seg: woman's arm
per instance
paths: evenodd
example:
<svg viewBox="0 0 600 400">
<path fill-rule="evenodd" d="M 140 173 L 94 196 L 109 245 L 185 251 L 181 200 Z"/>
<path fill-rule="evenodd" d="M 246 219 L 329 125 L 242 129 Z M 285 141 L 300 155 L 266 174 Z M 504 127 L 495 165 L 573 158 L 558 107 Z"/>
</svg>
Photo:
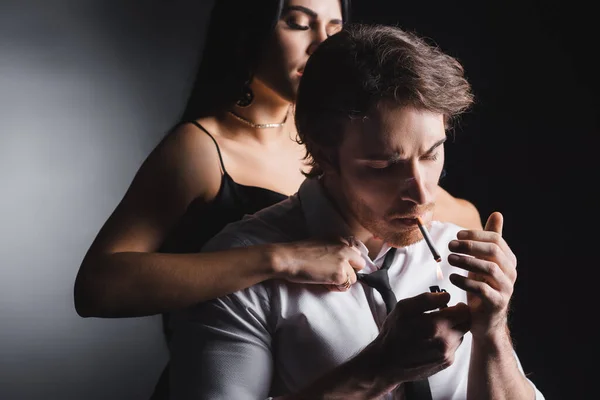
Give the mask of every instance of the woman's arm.
<svg viewBox="0 0 600 400">
<path fill-rule="evenodd" d="M 197 263 L 217 263 L 214 267 L 219 269 L 221 259 L 212 255 L 183 254 L 179 255 L 156 253 L 169 232 L 183 215 L 192 200 L 209 203 L 217 194 L 221 178 L 220 166 L 216 150 L 210 138 L 190 125 L 183 125 L 171 132 L 154 150 L 143 163 L 123 198 L 101 229 L 84 258 L 75 281 L 74 296 L 76 310 L 82 316 L 119 317 L 148 315 L 162 312 L 201 298 L 197 289 L 197 282 L 208 277 L 196 268 Z M 241 258 L 239 254 L 233 257 Z"/>
<path fill-rule="evenodd" d="M 121 252 L 110 254 L 98 254 L 81 266 L 75 285 L 75 306 L 78 314 L 84 317 L 130 317 L 152 315 L 173 310 L 227 294 L 276 276 L 275 269 L 270 257 L 271 249 L 257 246 L 250 248 L 234 249 L 218 253 L 172 254 L 137 252 Z"/>
<path fill-rule="evenodd" d="M 303 242 L 232 249 L 227 251 L 190 254 L 174 254 L 156 253 L 170 230 L 183 215 L 192 200 L 208 203 L 214 199 L 220 187 L 222 173 L 214 144 L 208 136 L 189 126 L 182 126 L 165 138 L 142 165 L 123 199 L 101 229 L 84 258 L 77 275 L 74 288 L 75 307 L 79 315 L 85 317 L 130 317 L 152 315 L 188 306 L 234 292 L 271 278 L 281 278 L 296 281 L 341 285 L 349 275 L 355 280 L 352 270 L 362 268 L 364 262 L 358 253 L 339 243 Z"/>
</svg>

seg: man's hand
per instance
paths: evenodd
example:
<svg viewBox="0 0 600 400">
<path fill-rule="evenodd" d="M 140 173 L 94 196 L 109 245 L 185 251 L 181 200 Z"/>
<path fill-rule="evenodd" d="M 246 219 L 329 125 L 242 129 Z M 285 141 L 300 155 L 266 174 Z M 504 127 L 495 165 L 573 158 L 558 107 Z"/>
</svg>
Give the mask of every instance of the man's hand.
<svg viewBox="0 0 600 400">
<path fill-rule="evenodd" d="M 462 342 L 464 333 L 468 331 L 469 327 L 470 314 L 467 305 L 460 303 L 454 306 L 437 309 L 446 305 L 450 298 L 450 294 L 444 292 L 440 293 L 424 293 L 420 295 L 399 301 L 394 309 L 388 316 L 378 337 L 369 345 L 365 351 L 372 351 L 374 356 L 374 364 L 379 368 L 377 372 L 390 380 L 394 384 L 426 378 L 448 367 L 453 363 L 456 350 Z"/>
<path fill-rule="evenodd" d="M 451 254 L 448 258 L 449 264 L 469 271 L 467 278 L 458 274 L 451 274 L 450 279 L 453 284 L 467 292 L 468 304 L 472 314 L 471 331 L 475 338 L 484 338 L 494 334 L 500 329 L 504 332 L 506 328 L 508 308 L 517 276 L 516 266 L 517 262 L 516 257 L 502 237 L 503 217 L 501 213 L 495 212 L 489 216 L 484 231 L 472 230 L 464 230 L 457 233 L 457 240 L 449 242 L 449 249 L 457 254 Z"/>
</svg>

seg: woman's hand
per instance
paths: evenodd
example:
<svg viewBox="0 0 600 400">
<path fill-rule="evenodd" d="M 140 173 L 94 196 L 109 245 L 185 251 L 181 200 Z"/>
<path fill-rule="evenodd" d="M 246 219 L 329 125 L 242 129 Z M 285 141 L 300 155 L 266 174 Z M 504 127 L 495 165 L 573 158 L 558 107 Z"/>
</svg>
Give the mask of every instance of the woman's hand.
<svg viewBox="0 0 600 400">
<path fill-rule="evenodd" d="M 275 252 L 276 275 L 280 278 L 296 283 L 323 284 L 332 290 L 347 291 L 357 280 L 356 272 L 365 267 L 365 262 L 359 250 L 348 241 L 343 239 L 330 241 L 308 240 L 277 245 Z"/>
</svg>

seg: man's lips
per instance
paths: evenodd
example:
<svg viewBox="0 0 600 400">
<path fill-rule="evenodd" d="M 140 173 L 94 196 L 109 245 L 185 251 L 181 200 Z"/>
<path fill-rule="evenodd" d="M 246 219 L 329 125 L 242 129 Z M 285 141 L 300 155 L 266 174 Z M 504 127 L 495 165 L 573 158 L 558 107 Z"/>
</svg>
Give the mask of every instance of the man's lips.
<svg viewBox="0 0 600 400">
<path fill-rule="evenodd" d="M 394 217 L 396 218 L 392 218 L 392 222 L 395 223 L 406 225 L 410 226 L 417 225 L 417 218 L 415 217 Z"/>
</svg>

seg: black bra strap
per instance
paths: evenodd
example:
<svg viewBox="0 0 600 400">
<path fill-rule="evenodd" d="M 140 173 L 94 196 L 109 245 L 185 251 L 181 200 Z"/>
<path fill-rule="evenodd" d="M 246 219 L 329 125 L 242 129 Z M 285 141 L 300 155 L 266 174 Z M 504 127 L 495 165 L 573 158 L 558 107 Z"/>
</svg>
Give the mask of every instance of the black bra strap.
<svg viewBox="0 0 600 400">
<path fill-rule="evenodd" d="M 221 166 L 222 169 L 224 174 L 227 175 L 227 172 L 225 168 L 220 150 L 220 149 L 217 142 L 213 136 L 200 124 L 197 121 L 193 120 L 192 121 L 188 121 L 193 124 L 201 130 L 203 131 L 211 138 L 215 145 L 217 150 Z"/>
</svg>

